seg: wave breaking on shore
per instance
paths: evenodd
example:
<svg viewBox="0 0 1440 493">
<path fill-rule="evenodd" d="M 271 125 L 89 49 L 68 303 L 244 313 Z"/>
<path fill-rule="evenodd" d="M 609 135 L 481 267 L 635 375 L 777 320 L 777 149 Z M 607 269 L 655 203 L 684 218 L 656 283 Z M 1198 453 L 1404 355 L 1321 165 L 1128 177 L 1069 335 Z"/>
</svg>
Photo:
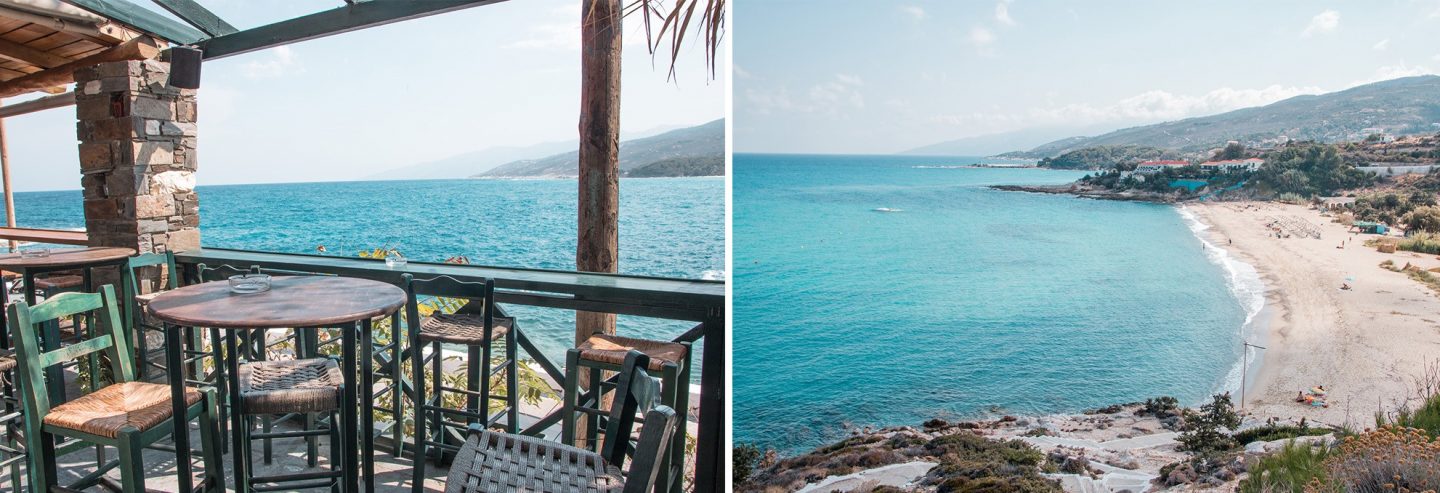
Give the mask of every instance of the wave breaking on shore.
<svg viewBox="0 0 1440 493">
<path fill-rule="evenodd" d="M 1255 337 L 1265 337 L 1259 315 L 1265 307 L 1266 297 L 1266 287 L 1258 271 L 1251 265 L 1236 258 L 1227 250 L 1211 242 L 1206 233 L 1211 227 L 1199 219 L 1195 213 L 1185 206 L 1178 206 L 1177 210 L 1189 229 L 1203 245 L 1207 259 L 1221 268 L 1225 275 L 1227 287 L 1245 312 L 1245 319 L 1239 330 L 1242 341 L 1253 342 Z M 1246 357 L 1255 362 L 1252 371 L 1259 368 L 1261 361 L 1259 353 L 1253 347 L 1245 346 L 1240 359 L 1234 362 L 1224 380 L 1218 384 L 1216 392 L 1238 392 L 1247 376 L 1243 375 Z"/>
</svg>

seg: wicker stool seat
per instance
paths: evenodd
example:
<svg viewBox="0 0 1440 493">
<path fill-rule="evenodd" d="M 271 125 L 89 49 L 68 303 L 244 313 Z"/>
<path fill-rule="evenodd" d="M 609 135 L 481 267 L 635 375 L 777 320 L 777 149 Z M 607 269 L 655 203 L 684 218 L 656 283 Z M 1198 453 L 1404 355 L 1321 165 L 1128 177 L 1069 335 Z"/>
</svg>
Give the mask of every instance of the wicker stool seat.
<svg viewBox="0 0 1440 493">
<path fill-rule="evenodd" d="M 43 418 L 42 424 L 115 439 L 123 429 L 130 428 L 145 431 L 161 424 L 172 416 L 171 390 L 168 385 L 134 381 L 114 384 L 54 407 Z M 194 405 L 202 400 L 202 394 L 198 389 L 187 387 L 184 393 L 187 405 Z"/>
<path fill-rule="evenodd" d="M 43 278 L 38 278 L 34 280 L 35 287 L 42 290 L 49 291 L 60 289 L 66 289 L 80 287 L 83 283 L 83 277 L 79 275 L 56 275 Z"/>
<path fill-rule="evenodd" d="M 239 388 L 246 414 L 268 414 L 325 412 L 338 409 L 343 378 L 336 362 L 328 358 L 310 358 L 305 359 L 282 361 L 255 361 L 239 366 Z"/>
<path fill-rule="evenodd" d="M 636 350 L 650 357 L 647 370 L 658 371 L 667 363 L 678 365 L 687 359 L 687 348 L 683 344 L 625 337 L 607 334 L 595 334 L 577 347 L 581 359 L 618 365 L 622 364 L 628 351 Z"/>
<path fill-rule="evenodd" d="M 7 372 L 15 369 L 18 365 L 14 351 L 7 349 L 0 349 L 0 372 Z"/>
<path fill-rule="evenodd" d="M 446 485 L 446 493 L 473 493 L 498 491 L 549 492 L 620 492 L 624 489 L 625 481 L 620 469 L 607 463 L 600 454 L 582 449 L 526 436 L 498 433 L 486 430 L 471 434 L 451 465 L 451 473 Z"/>
<path fill-rule="evenodd" d="M 151 293 L 135 295 L 133 299 L 137 304 L 142 305 L 147 305 L 157 297 L 165 291 L 157 291 Z"/>
<path fill-rule="evenodd" d="M 436 342 L 456 344 L 474 345 L 483 344 L 485 340 L 484 333 L 484 316 L 479 314 L 456 313 L 452 314 L 437 314 L 422 322 L 418 338 L 423 342 Z M 495 317 L 491 334 L 491 341 L 503 337 L 510 332 L 514 318 Z"/>
</svg>

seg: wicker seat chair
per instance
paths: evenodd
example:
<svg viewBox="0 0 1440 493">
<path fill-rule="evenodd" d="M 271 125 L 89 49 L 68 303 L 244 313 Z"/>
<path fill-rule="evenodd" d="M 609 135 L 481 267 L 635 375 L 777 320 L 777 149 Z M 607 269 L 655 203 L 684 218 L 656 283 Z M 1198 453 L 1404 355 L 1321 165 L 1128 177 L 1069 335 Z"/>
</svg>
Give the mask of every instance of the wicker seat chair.
<svg viewBox="0 0 1440 493">
<path fill-rule="evenodd" d="M 626 337 L 610 334 L 594 334 L 567 353 L 563 398 L 562 443 L 595 450 L 600 428 L 596 426 L 588 426 L 584 437 L 576 436 L 580 416 L 590 416 L 592 420 L 603 416 L 598 404 L 608 384 L 603 379 L 604 371 L 615 371 L 620 369 L 628 353 L 637 351 L 647 356 L 646 370 L 658 374 L 661 382 L 660 402 L 677 412 L 680 423 L 685 423 L 689 406 L 689 388 L 691 365 L 691 345 L 687 342 L 658 341 Z M 669 455 L 659 460 L 659 481 L 662 486 L 657 492 L 682 492 L 683 480 L 685 427 L 680 426 L 675 430 Z M 584 392 L 579 391 L 582 372 L 589 372 L 589 388 Z"/>
<path fill-rule="evenodd" d="M 666 406 L 654 404 L 661 384 L 644 370 L 649 366 L 649 357 L 636 351 L 628 351 L 625 356 L 617 386 L 617 397 L 608 414 L 603 450 L 599 453 L 532 437 L 496 432 L 473 425 L 467 440 L 452 464 L 445 491 L 449 493 L 472 493 L 502 491 L 525 492 L 581 492 L 648 493 L 655 487 L 662 459 L 667 456 L 677 422 L 676 412 Z M 622 469 L 632 444 L 630 440 L 637 413 L 644 413 L 643 425 L 627 473 Z"/>
<path fill-rule="evenodd" d="M 407 294 L 406 320 L 410 346 L 407 353 L 412 362 L 415 414 L 414 451 L 416 457 L 430 457 L 441 463 L 447 452 L 458 450 L 460 444 L 448 442 L 446 428 L 463 430 L 466 425 L 478 425 L 487 428 L 503 423 L 504 430 L 518 432 L 518 329 L 513 318 L 507 317 L 494 301 L 494 281 L 464 282 L 445 275 L 421 281 L 406 273 L 403 277 Z M 467 389 L 452 388 L 443 384 L 443 344 L 464 345 L 467 350 Z M 422 319 L 418 301 L 422 295 L 466 300 L 467 304 L 454 314 L 436 313 Z M 442 406 L 445 392 L 464 394 L 467 401 L 463 409 L 453 409 Z M 492 393 L 491 378 L 502 370 L 506 373 L 504 383 L 506 392 L 503 396 Z M 497 364 L 492 359 L 493 345 L 503 339 L 505 358 Z M 423 478 L 427 461 L 416 459 L 413 476 L 418 481 Z M 425 376 L 427 363 L 434 382 L 427 386 Z M 502 408 L 492 413 L 492 400 L 505 403 Z M 448 417 L 459 417 L 463 422 L 453 421 Z"/>
<path fill-rule="evenodd" d="M 125 346 L 126 333 L 120 317 L 113 286 L 105 285 L 96 293 L 62 293 L 32 307 L 20 301 L 7 308 L 10 333 L 16 334 L 16 351 L 23 405 L 28 468 L 34 492 L 57 490 L 56 458 L 96 444 L 117 448 L 123 488 L 126 492 L 146 491 L 142 450 L 171 435 L 173 418 L 172 389 L 166 385 L 136 381 L 131 352 Z M 74 359 L 90 356 L 103 351 L 109 360 L 114 383 L 52 407 L 45 377 L 46 368 Z M 217 421 L 217 401 L 214 390 L 188 387 L 180 391 L 187 405 L 186 420 L 199 418 L 204 475 L 200 485 L 203 491 L 223 491 Z M 44 352 L 36 336 L 39 325 L 58 318 L 98 311 L 98 324 L 92 325 L 88 338 L 67 348 Z M 189 475 L 190 463 L 183 460 L 179 471 L 182 477 Z M 56 444 L 56 436 L 69 438 L 63 443 Z M 190 443 L 177 443 L 176 448 L 188 448 Z M 76 490 L 89 485 L 76 485 Z"/>
</svg>

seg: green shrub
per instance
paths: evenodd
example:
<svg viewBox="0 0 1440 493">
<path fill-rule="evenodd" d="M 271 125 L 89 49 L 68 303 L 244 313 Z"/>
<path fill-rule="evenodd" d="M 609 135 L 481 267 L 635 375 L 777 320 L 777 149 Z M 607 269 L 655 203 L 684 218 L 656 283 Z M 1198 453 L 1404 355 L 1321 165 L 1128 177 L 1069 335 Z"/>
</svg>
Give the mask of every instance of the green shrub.
<svg viewBox="0 0 1440 493">
<path fill-rule="evenodd" d="M 1411 251 L 1428 254 L 1440 254 L 1440 234 L 1428 232 L 1420 232 L 1411 234 L 1397 243 L 1397 248 L 1401 250 Z"/>
<path fill-rule="evenodd" d="M 1304 492 L 1307 485 L 1316 480 L 1324 481 L 1326 477 L 1324 460 L 1331 454 L 1327 447 L 1312 447 L 1290 441 L 1280 451 L 1261 459 L 1249 468 L 1250 476 L 1239 483 L 1240 493 L 1279 493 L 1283 492 L 1300 493 Z"/>
<path fill-rule="evenodd" d="M 735 447 L 732 452 L 732 480 L 734 484 L 742 483 L 748 480 L 754 468 L 759 462 L 763 454 L 758 447 L 752 444 L 742 444 Z"/>
<path fill-rule="evenodd" d="M 952 478 L 941 483 L 937 489 L 937 493 L 1059 493 L 1063 491 L 1057 482 L 1040 477 L 1010 478 L 987 477 L 978 479 L 962 478 Z"/>
<path fill-rule="evenodd" d="M 1298 425 L 1279 425 L 1272 422 L 1265 425 L 1234 433 L 1233 437 L 1239 445 L 1243 445 L 1258 441 L 1272 441 L 1286 439 L 1291 439 L 1303 436 L 1318 436 L 1331 433 L 1330 429 L 1310 427 L 1303 418 Z"/>
<path fill-rule="evenodd" d="M 1391 417 L 1377 416 L 1377 424 L 1381 427 L 1392 426 L 1417 429 L 1422 431 L 1432 438 L 1440 436 L 1440 395 L 1435 395 L 1424 401 L 1420 407 L 1416 409 L 1401 408 Z"/>
<path fill-rule="evenodd" d="M 1177 412 L 1179 408 L 1178 399 L 1170 396 L 1164 396 L 1151 399 L 1147 399 L 1141 412 L 1142 415 L 1149 415 L 1159 417 L 1165 417 L 1178 414 Z"/>
<path fill-rule="evenodd" d="M 1058 482 L 1049 480 L 1040 475 L 1045 456 L 1037 449 L 1021 440 L 992 440 L 980 435 L 963 432 L 936 438 L 926 445 L 926 452 L 939 458 L 939 464 L 927 474 L 927 483 L 937 485 L 937 491 L 945 492 L 1000 493 L 1057 493 L 1061 491 Z"/>
<path fill-rule="evenodd" d="M 1203 455 L 1227 451 L 1236 448 L 1238 444 L 1228 431 L 1238 427 L 1241 421 L 1239 416 L 1235 411 L 1228 393 L 1214 395 L 1212 402 L 1202 405 L 1199 412 L 1184 410 L 1185 422 L 1177 441 L 1181 443 L 1181 449 Z"/>
</svg>

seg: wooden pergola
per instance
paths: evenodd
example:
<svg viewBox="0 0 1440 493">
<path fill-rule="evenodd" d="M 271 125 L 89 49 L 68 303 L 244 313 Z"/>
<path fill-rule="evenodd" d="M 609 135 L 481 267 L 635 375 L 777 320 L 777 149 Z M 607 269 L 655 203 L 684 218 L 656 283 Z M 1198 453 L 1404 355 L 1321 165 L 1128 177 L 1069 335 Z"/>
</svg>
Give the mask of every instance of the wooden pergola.
<svg viewBox="0 0 1440 493">
<path fill-rule="evenodd" d="M 107 62 L 152 59 L 169 46 L 197 47 L 206 61 L 337 34 L 504 1 L 500 0 L 335 0 L 334 8 L 247 29 L 239 29 L 193 0 L 149 0 L 160 9 L 152 10 L 127 0 L 0 0 L 0 98 L 39 93 L 48 95 L 9 106 L 0 105 L 0 171 L 3 181 L 7 228 L 0 228 L 0 240 L 25 241 L 65 244 L 88 244 L 87 233 L 16 228 L 8 156 L 4 139 L 4 118 L 76 104 L 76 93 L 65 88 L 75 82 L 75 70 Z M 696 458 L 695 491 L 707 492 L 723 490 L 725 361 L 723 283 L 703 283 L 694 299 L 670 300 L 678 286 L 688 289 L 687 281 L 573 272 L 581 278 L 542 286 L 532 285 L 523 269 L 504 269 L 497 277 L 505 288 L 551 290 L 561 293 L 557 298 L 521 293 L 506 294 L 502 301 L 555 308 L 700 321 L 700 325 L 680 337 L 694 340 L 702 337 L 710 342 L 705 345 Z M 598 112 L 615 121 L 596 127 L 618 142 L 618 28 L 604 48 L 613 52 L 613 86 L 603 92 L 614 112 Z M 608 277 L 638 279 L 647 289 L 621 289 Z M 613 14 L 612 26 L 619 25 L 619 2 L 608 0 L 597 3 Z M 312 268 L 330 260 L 309 258 L 304 263 Z M 281 262 L 285 260 L 246 257 L 246 262 Z M 193 260 L 204 258 L 203 250 Z M 605 70 L 588 66 L 584 70 Z M 608 155 L 613 162 L 614 149 Z"/>
</svg>

